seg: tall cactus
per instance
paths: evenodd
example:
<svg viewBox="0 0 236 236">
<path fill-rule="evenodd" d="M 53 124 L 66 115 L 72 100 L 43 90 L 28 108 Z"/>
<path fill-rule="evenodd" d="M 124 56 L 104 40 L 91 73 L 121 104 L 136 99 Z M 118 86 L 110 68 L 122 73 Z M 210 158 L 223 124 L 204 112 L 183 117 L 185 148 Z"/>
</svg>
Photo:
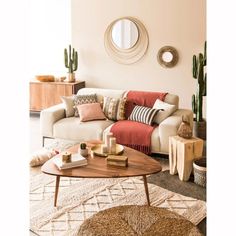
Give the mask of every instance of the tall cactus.
<svg viewBox="0 0 236 236">
<path fill-rule="evenodd" d="M 77 70 L 78 64 L 78 55 L 74 48 L 72 50 L 72 54 L 71 51 L 71 45 L 69 45 L 69 54 L 68 56 L 68 52 L 66 48 L 64 50 L 64 59 L 65 67 L 68 68 L 68 72 L 71 73 L 72 73 Z"/>
<path fill-rule="evenodd" d="M 195 115 L 196 121 L 203 121 L 202 112 L 203 96 L 206 96 L 207 84 L 207 77 L 206 72 L 204 75 L 204 66 L 206 66 L 207 58 L 206 50 L 207 52 L 206 46 L 207 46 L 205 41 L 204 50 L 204 55 L 201 53 L 199 53 L 198 58 L 195 54 L 193 57 L 193 66 L 192 71 L 194 80 L 195 79 L 197 79 L 198 82 L 197 91 L 196 95 L 193 95 L 192 98 L 192 108 L 193 112 Z"/>
</svg>

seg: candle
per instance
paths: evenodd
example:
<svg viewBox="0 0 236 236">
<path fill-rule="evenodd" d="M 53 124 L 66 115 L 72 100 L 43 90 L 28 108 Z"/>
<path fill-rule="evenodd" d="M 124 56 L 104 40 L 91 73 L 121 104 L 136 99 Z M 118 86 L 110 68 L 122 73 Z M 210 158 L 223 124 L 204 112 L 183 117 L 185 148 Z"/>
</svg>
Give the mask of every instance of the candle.
<svg viewBox="0 0 236 236">
<path fill-rule="evenodd" d="M 115 154 L 116 152 L 116 138 L 115 137 L 111 137 L 110 140 L 110 152 L 111 154 Z"/>
<path fill-rule="evenodd" d="M 110 138 L 113 137 L 113 133 L 110 132 L 106 134 L 105 137 L 105 145 L 107 146 L 108 150 L 109 153 L 110 151 Z"/>
<path fill-rule="evenodd" d="M 63 153 L 62 154 L 62 162 L 67 163 L 71 162 L 71 153 L 69 152 L 65 152 Z"/>
<path fill-rule="evenodd" d="M 108 149 L 107 145 L 101 145 L 101 152 L 102 154 L 107 153 L 108 153 Z"/>
</svg>

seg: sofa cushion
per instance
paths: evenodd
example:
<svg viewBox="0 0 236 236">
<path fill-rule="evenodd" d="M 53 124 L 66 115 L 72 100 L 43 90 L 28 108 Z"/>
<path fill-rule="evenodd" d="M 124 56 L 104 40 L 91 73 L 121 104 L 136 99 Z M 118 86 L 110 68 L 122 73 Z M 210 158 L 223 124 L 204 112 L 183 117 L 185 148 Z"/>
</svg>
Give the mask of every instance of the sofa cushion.
<svg viewBox="0 0 236 236">
<path fill-rule="evenodd" d="M 102 140 L 102 138 L 103 130 L 109 126 L 110 125 L 114 123 L 113 121 L 109 120 L 100 120 L 84 122 L 80 122 L 78 118 L 76 117 L 71 117 L 67 118 L 61 119 L 60 120 L 56 122 L 53 126 L 53 133 L 55 138 L 58 138 L 71 140 L 75 140 L 80 142 L 83 141 L 95 139 Z"/>
<path fill-rule="evenodd" d="M 131 114 L 128 119 L 132 121 L 135 121 L 143 123 L 148 125 L 152 125 L 153 121 L 153 120 L 155 116 L 158 112 L 158 110 L 157 109 L 147 108 L 149 107 L 140 106 L 136 105 L 133 110 Z"/>
<path fill-rule="evenodd" d="M 80 121 L 82 122 L 94 120 L 102 120 L 106 119 L 106 116 L 104 114 L 100 105 L 100 103 L 92 103 L 88 104 L 84 104 L 78 105 L 76 106 L 79 116 Z"/>
<path fill-rule="evenodd" d="M 97 98 L 96 94 L 87 94 L 85 95 L 75 95 L 74 98 L 74 102 L 75 116 L 78 117 L 79 115 L 77 107 L 77 105 L 92 103 L 97 103 Z"/>
<path fill-rule="evenodd" d="M 173 105 L 162 101 L 158 99 L 157 99 L 153 106 L 154 110 L 155 109 L 161 110 L 155 115 L 157 116 L 155 116 L 153 121 L 158 124 L 159 124 L 169 116 L 176 111 L 177 108 L 176 105 Z"/>
<path fill-rule="evenodd" d="M 104 96 L 103 105 L 103 109 L 104 113 L 108 119 L 116 121 L 119 120 L 124 120 L 125 118 L 125 106 L 126 98 L 122 98 L 118 99 L 110 97 Z"/>
<path fill-rule="evenodd" d="M 74 106 L 74 95 L 70 96 L 61 96 L 61 99 L 63 103 L 65 109 L 66 117 L 70 117 L 74 116 L 75 111 Z"/>
</svg>

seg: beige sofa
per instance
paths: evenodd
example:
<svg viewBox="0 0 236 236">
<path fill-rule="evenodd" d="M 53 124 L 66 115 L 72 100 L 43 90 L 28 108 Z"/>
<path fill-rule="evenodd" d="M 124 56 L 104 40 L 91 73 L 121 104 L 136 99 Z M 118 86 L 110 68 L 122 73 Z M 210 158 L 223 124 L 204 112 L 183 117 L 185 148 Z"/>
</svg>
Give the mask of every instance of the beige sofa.
<svg viewBox="0 0 236 236">
<path fill-rule="evenodd" d="M 43 138 L 43 145 L 45 138 L 54 138 L 71 140 L 81 142 L 81 141 L 99 139 L 97 140 L 102 140 L 104 133 L 109 132 L 110 129 L 114 121 L 108 120 L 100 120 L 84 122 L 80 122 L 77 117 L 70 117 L 66 118 L 64 105 L 62 103 L 43 110 L 42 110 L 40 114 L 40 128 L 41 134 Z M 192 127 L 193 114 L 191 110 L 183 109 L 179 109 L 179 96 L 171 94 L 167 94 L 165 98 L 164 102 L 175 105 L 177 110 L 167 118 L 160 123 L 154 130 L 151 137 L 151 149 L 152 153 L 159 153 L 168 154 L 169 137 L 175 135 L 182 120 L 182 115 L 187 115 L 189 120 Z M 88 94 L 92 94 L 96 93 L 98 101 L 102 101 L 103 96 L 107 96 L 116 98 L 120 98 L 124 96 L 128 92 L 124 90 L 103 89 L 97 88 L 84 88 L 79 90 L 77 94 L 82 95 Z"/>
</svg>

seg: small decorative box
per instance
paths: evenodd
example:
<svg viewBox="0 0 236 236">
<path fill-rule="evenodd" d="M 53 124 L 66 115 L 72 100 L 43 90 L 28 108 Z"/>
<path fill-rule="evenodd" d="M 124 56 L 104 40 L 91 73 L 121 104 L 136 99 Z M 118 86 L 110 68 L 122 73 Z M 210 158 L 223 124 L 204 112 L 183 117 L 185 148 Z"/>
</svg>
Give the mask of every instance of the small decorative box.
<svg viewBox="0 0 236 236">
<path fill-rule="evenodd" d="M 63 152 L 61 156 L 62 158 L 62 162 L 65 163 L 70 163 L 71 161 L 71 153 L 66 151 L 67 152 Z"/>
<path fill-rule="evenodd" d="M 126 167 L 128 164 L 128 158 L 129 157 L 125 156 L 109 155 L 106 160 L 107 160 L 107 165 L 120 166 Z"/>
</svg>

